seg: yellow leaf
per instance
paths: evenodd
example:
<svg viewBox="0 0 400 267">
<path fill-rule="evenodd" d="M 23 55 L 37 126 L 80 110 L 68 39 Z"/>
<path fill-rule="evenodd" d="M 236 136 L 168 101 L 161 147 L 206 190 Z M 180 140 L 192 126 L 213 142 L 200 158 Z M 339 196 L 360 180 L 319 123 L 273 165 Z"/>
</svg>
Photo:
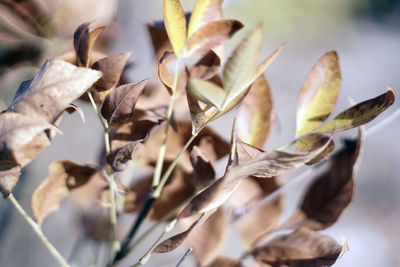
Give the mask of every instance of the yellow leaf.
<svg viewBox="0 0 400 267">
<path fill-rule="evenodd" d="M 175 54 L 179 56 L 179 54 L 184 45 L 186 41 L 186 31 L 187 33 L 186 24 L 186 20 L 185 16 L 184 11 L 179 0 L 164 0 L 164 20 L 168 36 L 173 48 Z"/>
<path fill-rule="evenodd" d="M 223 0 L 200 0 L 195 2 L 196 3 L 190 18 L 188 29 L 188 38 L 196 31 L 203 26 L 212 21 L 221 19 L 222 15 L 221 7 Z"/>
</svg>

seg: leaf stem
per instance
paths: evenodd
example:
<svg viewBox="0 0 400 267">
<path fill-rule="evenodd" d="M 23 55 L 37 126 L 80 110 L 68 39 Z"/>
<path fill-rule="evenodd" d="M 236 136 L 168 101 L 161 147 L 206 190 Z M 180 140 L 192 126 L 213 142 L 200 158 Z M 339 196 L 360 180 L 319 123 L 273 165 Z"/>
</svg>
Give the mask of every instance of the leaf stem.
<svg viewBox="0 0 400 267">
<path fill-rule="evenodd" d="M 152 253 L 159 243 L 164 237 L 166 235 L 171 231 L 172 231 L 176 224 L 177 220 L 178 219 L 175 219 L 169 223 L 164 229 L 163 231 L 157 239 L 145 254 L 141 258 L 136 264 L 131 267 L 137 267 L 146 264 L 150 257 Z"/>
<path fill-rule="evenodd" d="M 8 196 L 11 202 L 17 210 L 24 218 L 31 227 L 49 251 L 54 257 L 56 259 L 60 266 L 66 267 L 70 266 L 64 258 L 46 237 L 43 233 L 40 226 L 31 218 L 21 206 L 12 193 Z"/>
<path fill-rule="evenodd" d="M 115 196 L 115 184 L 114 171 L 111 167 L 109 174 L 109 187 L 110 209 L 110 214 L 111 232 L 111 236 L 113 244 L 113 250 L 117 252 L 121 250 L 121 246 L 117 238 L 116 229 L 117 220 L 117 216 Z M 104 133 L 104 139 L 106 154 L 110 154 L 111 150 L 109 138 L 109 127 L 107 123 L 103 118 L 94 100 L 90 90 L 88 90 L 87 93 L 90 101 L 103 127 Z"/>
</svg>

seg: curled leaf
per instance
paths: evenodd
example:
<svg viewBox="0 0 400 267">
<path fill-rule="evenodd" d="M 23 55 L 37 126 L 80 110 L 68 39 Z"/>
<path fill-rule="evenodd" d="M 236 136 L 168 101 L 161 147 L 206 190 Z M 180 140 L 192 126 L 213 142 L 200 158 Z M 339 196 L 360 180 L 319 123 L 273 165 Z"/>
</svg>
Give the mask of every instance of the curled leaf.
<svg viewBox="0 0 400 267">
<path fill-rule="evenodd" d="M 179 0 L 164 0 L 164 20 L 167 33 L 175 54 L 178 55 L 182 49 L 186 41 L 187 28 L 186 27 L 186 20 L 184 11 Z"/>
<path fill-rule="evenodd" d="M 107 120 L 109 126 L 113 126 L 114 127 L 130 121 L 138 98 L 142 92 L 148 81 L 148 78 L 136 84 L 132 83 L 120 86 L 107 95 L 102 105 L 101 109 L 101 113 L 103 117 Z"/>
<path fill-rule="evenodd" d="M 48 60 L 36 75 L 33 80 L 24 82 L 20 86 L 16 93 L 15 97 L 8 110 L 19 113 L 38 118 L 48 122 L 53 123 L 59 116 L 74 100 L 78 98 L 97 80 L 101 77 L 101 72 L 86 68 L 79 68 L 69 63 L 59 60 Z"/>
<path fill-rule="evenodd" d="M 338 95 L 340 90 L 341 76 L 337 53 L 334 51 L 330 51 L 320 58 L 317 63 L 312 69 L 303 87 L 300 92 L 298 99 L 296 126 L 296 136 L 299 136 L 315 129 L 323 123 L 331 113 L 335 107 Z"/>
<path fill-rule="evenodd" d="M 262 246 L 253 249 L 252 254 L 258 262 L 275 266 L 280 266 L 284 265 L 293 266 L 330 266 L 334 264 L 338 258 L 342 250 L 342 246 L 340 245 L 330 237 L 318 233 L 306 228 L 301 228 L 289 234 L 281 236 L 274 239 Z"/>
<path fill-rule="evenodd" d="M 132 161 L 133 153 L 136 147 L 142 140 L 137 140 L 139 141 L 130 142 L 127 144 L 117 148 L 107 155 L 107 163 L 116 171 L 122 171 L 126 168 L 127 164 L 131 159 Z"/>
<path fill-rule="evenodd" d="M 328 136 L 323 134 L 315 133 L 311 133 L 298 139 L 296 143 L 296 151 L 299 152 L 306 152 L 314 150 L 320 147 L 327 142 L 331 138 Z M 335 147 L 334 141 L 330 140 L 328 145 L 324 151 L 323 151 L 313 159 L 311 161 L 307 162 L 307 165 L 310 165 L 315 164 L 323 160 L 327 159 Z"/>
<path fill-rule="evenodd" d="M 84 122 L 85 122 L 85 118 L 83 110 L 79 107 L 73 104 L 70 104 L 66 109 L 66 113 L 67 111 L 70 115 L 71 114 L 75 112 L 77 112 L 82 120 Z M 58 123 L 55 123 L 55 125 L 58 125 Z"/>
<path fill-rule="evenodd" d="M 215 171 L 214 167 L 209 158 L 199 147 L 195 146 L 194 146 L 190 154 L 190 159 L 193 166 L 194 172 L 194 177 L 193 177 L 195 180 L 197 185 L 201 188 L 209 184 L 215 179 Z"/>
<path fill-rule="evenodd" d="M 82 23 L 76 30 L 74 34 L 74 45 L 76 56 L 77 62 L 79 66 L 88 67 L 91 55 L 91 51 L 95 42 L 104 29 L 106 27 L 98 27 L 92 30 L 91 31 L 89 27 L 91 23 Z"/>
<path fill-rule="evenodd" d="M 101 92 L 109 90 L 115 87 L 118 83 L 124 70 L 126 64 L 129 57 L 130 57 L 131 53 L 122 53 L 124 54 L 119 54 L 106 57 L 99 60 L 94 63 L 91 67 L 93 69 L 102 71 L 103 75 L 94 85 L 94 89 L 98 92 Z"/>
<path fill-rule="evenodd" d="M 184 56 L 189 57 L 206 54 L 209 50 L 223 43 L 228 40 L 239 30 L 243 27 L 243 24 L 236 20 L 218 20 L 209 23 L 202 27 L 192 34 L 190 38 L 186 42 L 184 50 Z"/>
<path fill-rule="evenodd" d="M 56 161 L 51 164 L 49 168 L 50 174 L 39 186 L 33 193 L 31 201 L 32 212 L 40 225 L 46 217 L 53 212 L 58 210 L 61 203 L 64 198 L 69 195 L 71 191 L 86 184 L 97 171 L 97 170 L 92 167 L 80 165 L 71 161 L 63 160 L 65 161 Z"/>
<path fill-rule="evenodd" d="M 387 92 L 381 95 L 371 99 L 367 100 L 356 105 L 342 112 L 330 121 L 317 131 L 319 133 L 325 133 L 348 130 L 352 128 L 357 127 L 369 122 L 375 118 L 381 113 L 394 103 L 395 98 L 394 91 L 393 87 L 389 86 Z"/>
</svg>

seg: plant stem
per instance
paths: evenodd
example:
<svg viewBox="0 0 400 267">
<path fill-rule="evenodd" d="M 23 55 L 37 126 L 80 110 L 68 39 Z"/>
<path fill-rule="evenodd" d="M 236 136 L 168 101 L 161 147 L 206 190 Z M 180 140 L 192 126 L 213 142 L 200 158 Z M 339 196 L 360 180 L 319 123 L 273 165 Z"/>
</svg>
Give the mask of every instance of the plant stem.
<svg viewBox="0 0 400 267">
<path fill-rule="evenodd" d="M 134 265 L 132 266 L 135 267 L 141 266 L 145 264 L 146 264 L 150 257 L 152 253 L 159 243 L 164 237 L 166 235 L 173 229 L 176 224 L 177 220 L 176 218 L 175 220 L 171 221 L 164 229 L 164 230 L 161 234 L 149 249 L 141 259 Z"/>
<path fill-rule="evenodd" d="M 111 167 L 109 174 L 109 187 L 110 209 L 110 214 L 111 232 L 111 236 L 113 244 L 113 251 L 119 252 L 121 248 L 119 241 L 118 241 L 116 232 L 117 216 L 115 197 L 115 184 L 114 171 Z M 109 138 L 109 128 L 107 122 L 103 119 L 90 91 L 88 89 L 87 93 L 91 103 L 103 127 L 104 133 L 104 140 L 105 144 L 106 154 L 110 154 L 111 150 Z"/>
<path fill-rule="evenodd" d="M 12 193 L 9 196 L 9 198 L 12 203 L 17 210 L 24 218 L 46 247 L 49 251 L 55 258 L 60 265 L 64 267 L 68 267 L 69 265 L 65 259 L 50 242 L 46 237 L 41 230 L 40 226 L 30 217 L 20 205 Z"/>
<path fill-rule="evenodd" d="M 176 100 L 177 94 L 177 86 L 179 75 L 179 73 L 180 57 L 178 55 L 177 63 L 176 61 L 173 85 L 174 86 L 170 89 L 172 90 L 172 94 L 169 100 L 169 103 L 167 113 L 167 118 L 163 136 L 162 143 L 159 149 L 158 154 L 157 160 L 153 177 L 153 181 L 152 184 L 153 188 L 157 187 L 160 181 L 161 173 L 164 161 L 166 149 L 166 145 L 168 137 L 168 132 L 170 124 L 173 111 L 174 104 Z"/>
<path fill-rule="evenodd" d="M 185 253 L 181 259 L 180 260 L 175 267 L 179 267 L 188 255 L 192 252 L 193 248 L 191 246 Z"/>
</svg>

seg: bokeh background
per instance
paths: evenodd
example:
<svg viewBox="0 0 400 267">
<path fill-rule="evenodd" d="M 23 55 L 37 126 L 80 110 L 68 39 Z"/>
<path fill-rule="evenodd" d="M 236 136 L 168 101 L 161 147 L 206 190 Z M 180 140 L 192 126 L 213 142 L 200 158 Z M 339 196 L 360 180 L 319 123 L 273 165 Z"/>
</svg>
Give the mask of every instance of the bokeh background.
<svg viewBox="0 0 400 267">
<path fill-rule="evenodd" d="M 238 19 L 247 26 L 227 44 L 227 51 L 231 50 L 244 34 L 259 22 L 263 23 L 265 35 L 263 55 L 267 55 L 282 43 L 288 41 L 287 45 L 266 73 L 274 96 L 275 122 L 267 149 L 281 146 L 293 138 L 295 130 L 295 113 L 298 93 L 308 73 L 319 57 L 329 50 L 338 51 L 342 74 L 342 86 L 336 111 L 349 107 L 348 96 L 358 102 L 375 96 L 384 92 L 387 85 L 393 85 L 397 94 L 400 95 L 400 0 L 341 0 L 331 1 L 309 0 L 224 0 L 224 17 Z M 109 53 L 132 52 L 128 77 L 133 81 L 139 81 L 150 76 L 155 79 L 154 57 L 146 27 L 146 23 L 162 19 L 162 1 L 158 0 L 64 0 L 36 0 L 45 14 L 54 20 L 52 38 L 44 40 L 30 34 L 10 16 L 10 9 L 0 0 L 0 103 L 2 110 L 8 106 L 20 82 L 31 78 L 46 59 L 62 54 L 72 48 L 72 35 L 76 27 L 84 22 L 90 21 L 97 25 L 107 25 L 108 42 L 103 43 Z M 393 116 L 381 123 L 399 108 L 398 100 L 380 118 L 366 126 L 367 134 L 364 143 L 364 151 L 355 176 L 355 189 L 353 201 L 335 225 L 324 231 L 339 242 L 345 237 L 351 249 L 334 266 L 400 266 L 400 168 L 398 152 L 400 148 L 400 116 Z M 64 136 L 57 136 L 52 145 L 26 168 L 14 192 L 16 197 L 30 214 L 30 198 L 35 188 L 48 174 L 48 165 L 54 160 L 69 159 L 79 162 L 95 163 L 102 150 L 102 130 L 94 113 L 86 103 L 77 102 L 85 110 L 86 122 L 82 123 L 78 115 L 66 115 L 61 125 Z M 56 266 L 56 263 L 8 200 L 0 199 L 0 266 Z M 71 200 L 67 199 L 63 203 L 60 211 L 51 215 L 43 224 L 43 231 L 67 259 L 73 253 L 73 246 L 80 236 L 79 220 Z M 173 266 L 187 248 L 183 248 L 172 254 L 154 257 L 148 266 Z M 228 140 L 233 114 L 214 124 L 216 130 Z M 237 256 L 241 247 L 237 234 L 233 233 L 223 254 Z M 73 261 L 79 262 L 79 257 L 96 258 L 93 245 L 88 244 L 79 248 L 79 256 L 74 256 Z M 298 194 L 300 183 L 289 190 L 288 207 L 296 202 L 289 196 Z M 194 1 L 181 0 L 184 8 L 188 12 L 192 9 Z M 133 220 L 133 215 L 126 215 L 121 219 L 129 222 Z M 193 261 L 188 260 L 181 266 L 192 266 Z M 292 180 L 295 174 L 289 174 L 285 179 Z M 136 262 L 134 256 L 129 263 Z"/>
</svg>

